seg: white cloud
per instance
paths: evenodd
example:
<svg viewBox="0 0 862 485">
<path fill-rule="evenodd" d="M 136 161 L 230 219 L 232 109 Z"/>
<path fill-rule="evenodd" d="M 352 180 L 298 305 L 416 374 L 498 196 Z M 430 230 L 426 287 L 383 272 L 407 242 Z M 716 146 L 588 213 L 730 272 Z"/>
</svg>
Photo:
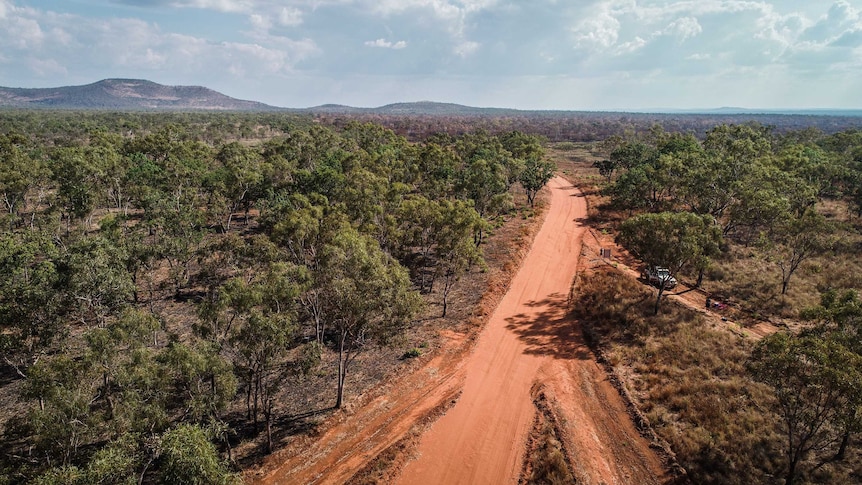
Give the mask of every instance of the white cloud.
<svg viewBox="0 0 862 485">
<path fill-rule="evenodd" d="M 682 42 L 690 37 L 694 37 L 702 33 L 703 29 L 697 19 L 693 17 L 682 17 L 675 20 L 669 24 L 665 32 L 678 37 Z"/>
<path fill-rule="evenodd" d="M 226 43 L 221 46 L 224 56 L 220 56 L 227 64 L 229 71 L 240 77 L 244 77 L 248 74 L 254 75 L 269 74 L 286 74 L 291 70 L 292 60 L 287 52 L 279 49 L 274 49 L 255 44 Z"/>
<path fill-rule="evenodd" d="M 185 7 L 203 9 L 210 9 L 223 12 L 238 13 L 245 13 L 253 10 L 256 2 L 252 1 L 222 0 L 176 0 L 171 2 L 171 5 L 177 7 Z"/>
<path fill-rule="evenodd" d="M 635 37 L 632 41 L 626 42 L 619 45 L 615 51 L 616 54 L 625 54 L 633 52 L 638 50 L 642 48 L 647 44 L 646 40 L 640 37 Z"/>
<path fill-rule="evenodd" d="M 144 58 L 146 65 L 153 67 L 156 67 L 162 65 L 166 62 L 167 58 L 164 54 L 156 52 L 149 48 L 146 51 Z"/>
<path fill-rule="evenodd" d="M 465 58 L 473 54 L 480 48 L 480 44 L 476 42 L 470 41 L 465 41 L 460 43 L 455 47 L 454 51 L 459 57 Z"/>
<path fill-rule="evenodd" d="M 750 100 L 815 99 L 813 92 L 842 98 L 862 101 L 862 93 L 855 87 L 862 76 L 862 0 L 598 0 L 106 0 L 111 5 L 96 16 L 68 14 L 95 2 L 51 2 L 57 14 L 38 6 L 41 0 L 0 0 L 0 84 L 45 85 L 113 76 L 144 77 L 159 81 L 234 88 L 233 94 L 289 106 L 310 105 L 305 101 L 360 103 L 390 102 L 393 95 L 425 99 L 457 98 L 459 102 L 527 107 L 541 101 L 545 107 L 604 107 L 617 107 L 743 104 Z M 410 55 L 381 55 L 381 49 L 409 49 Z"/>
<path fill-rule="evenodd" d="M 620 22 L 608 8 L 602 8 L 595 16 L 585 19 L 574 30 L 576 47 L 588 49 L 601 48 L 608 48 L 617 43 L 621 26 Z"/>
<path fill-rule="evenodd" d="M 626 72 L 639 69 L 680 69 L 680 74 L 689 70 L 679 59 L 698 59 L 708 54 L 714 62 L 700 64 L 702 69 L 716 73 L 742 67 L 763 71 L 770 66 L 780 66 L 803 71 L 830 65 L 846 69 L 859 63 L 862 52 L 853 52 L 862 42 L 862 18 L 859 10 L 845 0 L 837 0 L 822 17 L 813 16 L 810 4 L 798 3 L 792 6 L 773 0 L 689 0 L 665 1 L 599 0 L 590 7 L 582 10 L 580 20 L 572 30 L 575 52 L 581 54 L 582 68 L 601 69 L 611 72 Z"/>
<path fill-rule="evenodd" d="M 268 17 L 258 14 L 253 14 L 249 16 L 249 20 L 253 28 L 257 31 L 269 31 L 272 27 L 272 23 Z"/>
<path fill-rule="evenodd" d="M 695 53 L 690 55 L 685 58 L 686 60 L 701 61 L 710 60 L 712 57 L 712 55 L 708 53 Z"/>
<path fill-rule="evenodd" d="M 303 21 L 303 16 L 302 11 L 296 8 L 283 7 L 278 15 L 278 20 L 280 25 L 285 26 L 295 26 L 300 25 Z"/>
<path fill-rule="evenodd" d="M 374 10 L 385 15 L 389 15 L 415 9 L 427 9 L 434 13 L 435 16 L 446 19 L 453 19 L 458 18 L 464 15 L 487 9 L 497 4 L 497 0 L 384 0 L 363 0 L 363 3 L 370 5 Z"/>
<path fill-rule="evenodd" d="M 777 14 L 765 16 L 760 21 L 761 30 L 755 34 L 755 38 L 777 43 L 784 49 L 797 42 L 802 32 L 814 23 L 807 18 L 795 13 L 783 16 Z"/>
<path fill-rule="evenodd" d="M 65 66 L 61 65 L 56 59 L 32 59 L 28 61 L 30 69 L 42 76 L 48 76 L 63 75 L 67 74 L 67 70 Z"/>
<path fill-rule="evenodd" d="M 359 4 L 384 17 L 392 16 L 414 11 L 421 12 L 429 12 L 433 18 L 439 20 L 450 36 L 450 40 L 454 43 L 454 52 L 461 57 L 469 56 L 479 48 L 479 42 L 469 39 L 467 34 L 469 19 L 476 14 L 493 8 L 498 5 L 498 0 L 354 0 Z"/>
<path fill-rule="evenodd" d="M 845 31 L 841 36 L 830 42 L 830 46 L 845 47 L 849 47 L 853 48 L 862 46 L 862 28 L 857 28 L 852 30 Z"/>
<path fill-rule="evenodd" d="M 402 49 L 407 47 L 407 42 L 402 40 L 394 43 L 385 39 L 381 38 L 373 41 L 365 41 L 364 45 L 372 47 L 382 48 L 397 49 Z"/>
<path fill-rule="evenodd" d="M 107 72 L 106 77 L 128 73 L 143 77 L 156 77 L 163 72 L 170 72 L 172 76 L 190 78 L 202 73 L 213 76 L 226 71 L 238 77 L 265 74 L 287 75 L 292 72 L 297 64 L 318 53 L 318 47 L 309 39 L 296 40 L 263 32 L 252 32 L 253 42 L 225 42 L 213 41 L 190 35 L 163 31 L 156 25 L 142 20 L 126 18 L 96 19 L 13 7 L 5 12 L 9 17 L 0 26 L 0 44 L 5 46 L 7 72 L 12 61 L 19 77 L 46 77 L 92 71 Z M 265 30 L 272 24 L 264 16 L 250 15 L 251 23 L 257 28 Z M 197 2 L 227 7 L 229 2 Z"/>
<path fill-rule="evenodd" d="M 833 5 L 825 16 L 819 19 L 820 20 L 803 31 L 801 37 L 801 41 L 823 44 L 833 41 L 840 37 L 846 32 L 862 28 L 862 18 L 859 11 L 854 8 L 846 1 L 840 0 Z"/>
<path fill-rule="evenodd" d="M 43 44 L 45 36 L 38 22 L 29 18 L 19 17 L 10 19 L 6 27 L 7 32 L 9 37 L 7 47 L 11 46 L 20 49 L 26 49 L 37 48 Z"/>
<path fill-rule="evenodd" d="M 257 41 L 261 41 L 266 42 L 266 39 L 283 38 L 278 31 L 284 31 L 283 27 L 295 27 L 301 25 L 303 21 L 302 12 L 298 10 L 285 7 L 271 15 L 264 13 L 258 13 L 250 14 L 248 18 L 252 28 L 248 35 Z"/>
</svg>

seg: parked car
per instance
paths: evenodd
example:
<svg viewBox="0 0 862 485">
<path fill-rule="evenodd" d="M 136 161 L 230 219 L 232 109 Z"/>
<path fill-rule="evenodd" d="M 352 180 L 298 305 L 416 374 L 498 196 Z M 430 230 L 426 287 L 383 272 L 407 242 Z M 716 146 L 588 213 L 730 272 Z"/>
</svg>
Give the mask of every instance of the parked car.
<svg viewBox="0 0 862 485">
<path fill-rule="evenodd" d="M 647 266 L 642 273 L 642 278 L 651 285 L 661 288 L 663 283 L 665 289 L 671 289 L 675 287 L 677 283 L 677 281 L 670 273 L 669 269 L 667 268 L 656 266 Z"/>
</svg>

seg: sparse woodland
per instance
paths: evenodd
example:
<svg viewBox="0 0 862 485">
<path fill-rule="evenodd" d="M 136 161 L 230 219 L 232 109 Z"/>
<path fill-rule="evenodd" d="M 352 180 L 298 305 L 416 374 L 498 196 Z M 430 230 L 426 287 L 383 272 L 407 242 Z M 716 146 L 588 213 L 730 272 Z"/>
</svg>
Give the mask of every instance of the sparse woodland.
<svg viewBox="0 0 862 485">
<path fill-rule="evenodd" d="M 273 433 L 285 424 L 285 390 L 330 380 L 311 394 L 312 400 L 290 408 L 310 413 L 342 407 L 351 401 L 351 372 L 359 358 L 371 349 L 398 343 L 412 328 L 421 311 L 446 314 L 449 294 L 464 274 L 483 270 L 482 242 L 499 218 L 513 211 L 520 180 L 532 196 L 552 175 L 539 138 L 515 132 L 497 135 L 480 132 L 456 137 L 442 135 L 414 144 L 380 126 L 356 122 L 336 130 L 289 116 L 266 115 L 269 124 L 247 124 L 256 115 L 129 115 L 69 115 L 12 111 L 0 127 L 0 193 L 3 203 L 0 239 L 0 342 L 4 411 L 2 421 L 1 483 L 226 483 L 238 481 L 235 447 L 241 442 L 258 441 L 264 453 L 273 449 Z M 443 304 L 424 309 L 430 294 Z M 415 347 L 404 354 L 405 359 L 422 353 Z"/>
<path fill-rule="evenodd" d="M 633 116 L 574 121 L 548 115 L 543 119 L 389 118 L 378 120 L 389 128 L 344 116 L 311 118 L 277 113 L 245 114 L 65 113 L 14 111 L 0 113 L 0 225 L 0 315 L 1 483 L 229 483 L 239 481 L 238 467 L 283 442 L 273 437 L 311 431 L 297 418 L 350 405 L 356 369 L 377 349 L 398 347 L 423 315 L 451 313 L 450 296 L 463 276 L 484 271 L 483 247 L 502 217 L 525 213 L 552 172 L 540 134 L 569 142 L 552 145 L 555 156 L 573 158 L 591 173 L 578 183 L 602 191 L 589 222 L 610 233 L 645 263 L 663 265 L 735 309 L 741 323 L 769 320 L 782 330 L 757 342 L 711 322 L 626 276 L 607 271 L 581 276 L 573 293 L 575 313 L 587 336 L 623 378 L 636 404 L 696 483 L 860 483 L 862 414 L 862 349 L 859 345 L 862 279 L 862 132 L 804 129 L 805 117 L 786 118 L 777 131 L 753 124 L 721 125 L 723 120 L 663 121 L 664 129 L 649 126 L 655 119 Z M 578 139 L 595 142 L 586 156 L 570 155 Z M 422 354 L 424 347 L 396 351 L 405 361 Z M 284 403 L 290 389 L 306 389 L 301 401 Z"/>
<path fill-rule="evenodd" d="M 591 165 L 598 171 L 590 183 L 603 194 L 593 222 L 608 230 L 619 229 L 617 240 L 645 264 L 664 265 L 689 284 L 703 288 L 712 299 L 734 308 L 733 317 L 745 325 L 768 320 L 778 331 L 760 339 L 745 336 L 675 302 L 658 307 L 663 294 L 612 271 L 583 275 L 576 287 L 574 308 L 592 342 L 606 354 L 656 432 L 668 442 L 694 483 L 860 483 L 862 414 L 862 349 L 859 345 L 862 316 L 862 259 L 862 132 L 849 131 L 826 135 L 815 130 L 778 134 L 760 125 L 718 125 L 701 138 L 654 128 L 647 136 L 613 137 L 593 146 Z"/>
</svg>

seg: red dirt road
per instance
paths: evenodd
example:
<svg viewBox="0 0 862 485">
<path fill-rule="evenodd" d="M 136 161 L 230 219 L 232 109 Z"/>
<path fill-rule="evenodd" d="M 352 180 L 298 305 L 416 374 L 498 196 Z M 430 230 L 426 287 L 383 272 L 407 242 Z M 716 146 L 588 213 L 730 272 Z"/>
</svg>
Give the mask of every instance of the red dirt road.
<svg viewBox="0 0 862 485">
<path fill-rule="evenodd" d="M 545 220 L 511 285 L 481 332 L 471 354 L 463 351 L 471 347 L 455 334 L 441 352 L 419 370 L 387 384 L 378 397 L 340 418 L 323 432 L 274 455 L 267 466 L 245 476 L 251 481 L 269 484 L 292 483 L 345 483 L 381 453 L 425 429 L 438 411 L 456 403 L 421 436 L 417 449 L 408 445 L 391 466 L 388 476 L 403 484 L 494 484 L 517 483 L 521 474 L 529 433 L 538 411 L 530 390 L 541 389 L 558 417 L 561 438 L 580 484 L 655 484 L 672 480 L 662 461 L 636 429 L 621 397 L 584 343 L 576 323 L 567 314 L 567 296 L 579 263 L 585 226 L 579 221 L 587 215 L 585 198 L 568 182 L 558 176 L 549 183 L 551 200 Z M 404 465 L 405 453 L 417 457 Z"/>
<path fill-rule="evenodd" d="M 564 440 L 575 468 L 574 472 L 580 483 L 663 483 L 667 477 L 661 460 L 633 426 L 622 400 L 592 356 L 567 313 L 567 296 L 578 267 L 585 227 L 579 220 L 587 216 L 586 203 L 580 192 L 563 179 L 555 177 L 550 184 L 552 199 L 547 217 L 510 288 L 484 328 L 475 349 L 465 364 L 466 379 L 462 394 L 456 405 L 423 436 L 418 449 L 418 458 L 403 469 L 400 480 L 404 484 L 494 484 L 517 483 L 521 473 L 527 439 L 537 410 L 532 400 L 531 389 L 535 386 L 543 386 L 562 417 Z"/>
</svg>

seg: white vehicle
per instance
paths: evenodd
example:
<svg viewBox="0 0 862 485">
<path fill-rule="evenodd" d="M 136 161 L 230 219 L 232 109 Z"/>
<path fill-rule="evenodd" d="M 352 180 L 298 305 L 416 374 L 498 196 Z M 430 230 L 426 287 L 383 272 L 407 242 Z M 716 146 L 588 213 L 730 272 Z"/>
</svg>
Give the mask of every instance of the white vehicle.
<svg viewBox="0 0 862 485">
<path fill-rule="evenodd" d="M 671 289 L 675 287 L 677 283 L 677 281 L 670 273 L 669 269 L 656 266 L 647 266 L 642 273 L 642 278 L 651 285 L 661 288 L 663 284 L 663 289 Z"/>
</svg>

